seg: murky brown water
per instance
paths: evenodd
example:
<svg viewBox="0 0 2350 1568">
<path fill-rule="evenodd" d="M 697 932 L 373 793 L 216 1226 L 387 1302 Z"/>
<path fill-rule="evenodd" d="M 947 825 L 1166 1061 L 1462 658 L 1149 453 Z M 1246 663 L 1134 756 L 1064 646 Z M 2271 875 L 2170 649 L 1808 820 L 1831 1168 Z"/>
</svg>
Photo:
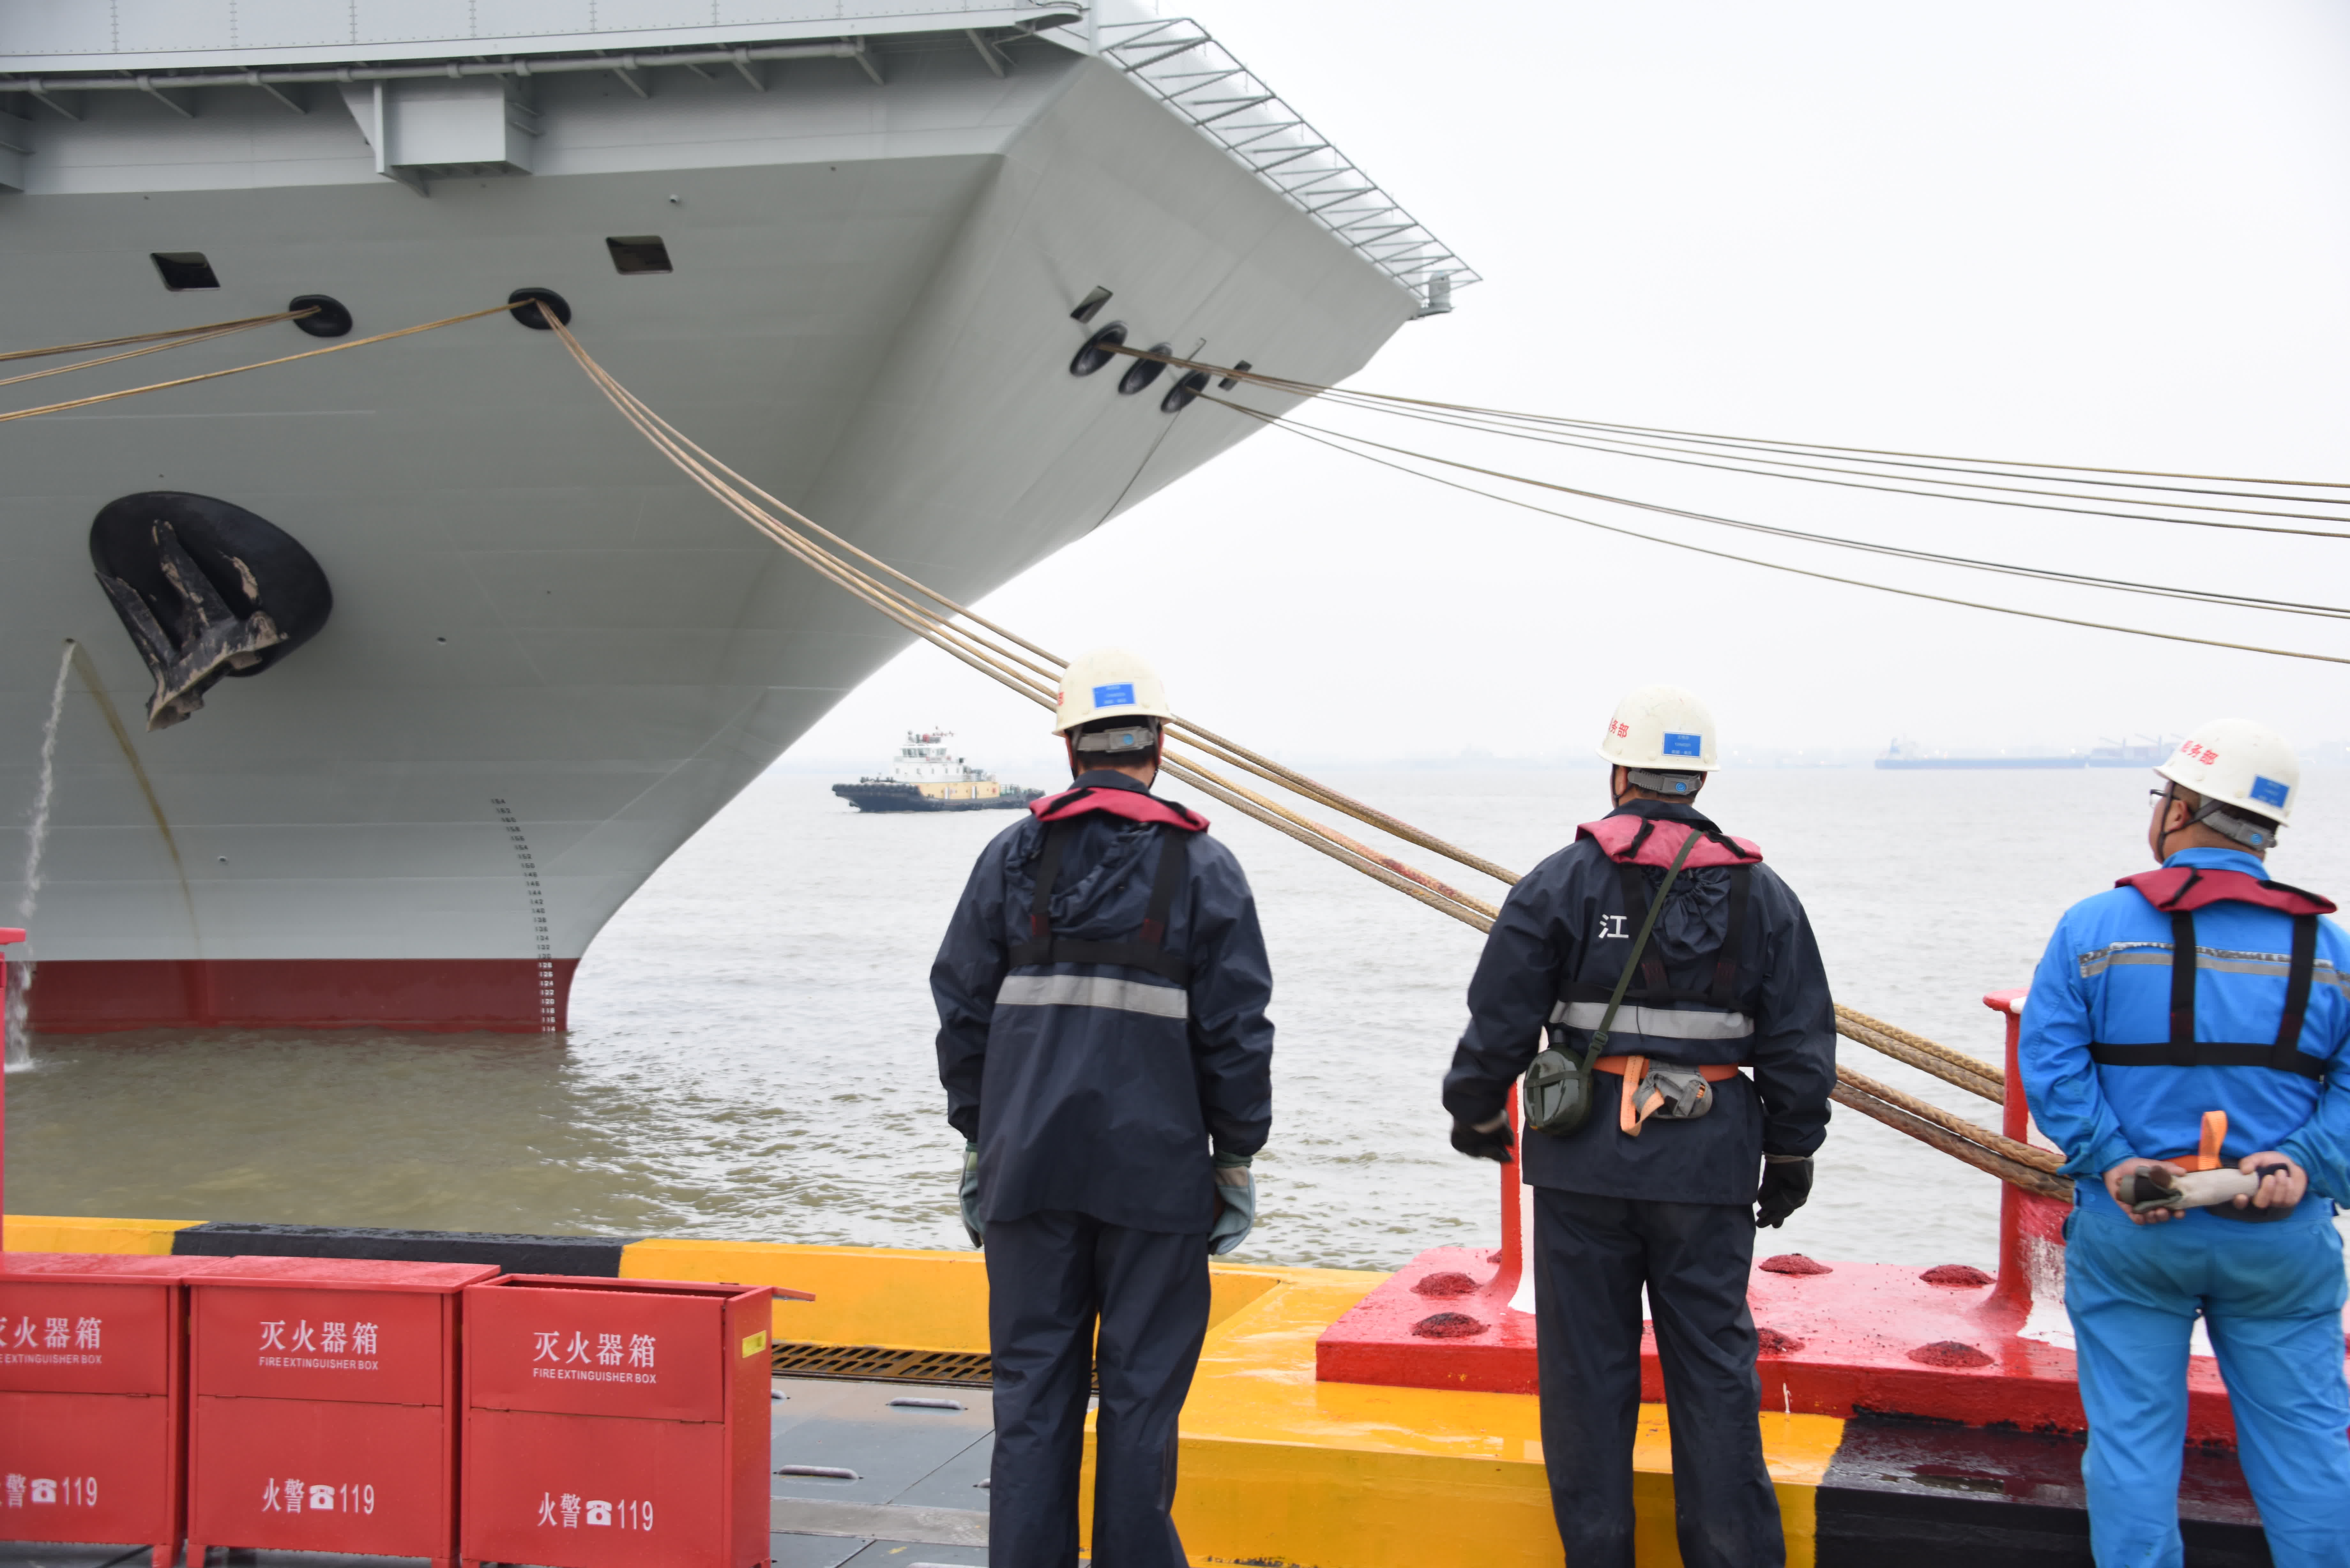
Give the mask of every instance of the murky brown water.
<svg viewBox="0 0 2350 1568">
<path fill-rule="evenodd" d="M 959 1246 L 951 1194 L 961 1142 L 945 1125 L 932 1062 L 926 967 L 972 858 L 1004 816 L 858 817 L 807 775 L 775 774 L 752 788 L 655 877 L 607 930 L 581 968 L 569 1038 L 160 1032 L 36 1041 L 33 1068 L 8 1075 L 7 1209 L 12 1212 Z M 1250 824 L 1218 820 L 1255 883 L 1277 971 L 1277 1127 L 1259 1169 L 1264 1216 L 1244 1260 L 1390 1267 L 1424 1247 L 1496 1237 L 1493 1168 L 1452 1155 L 1437 1096 L 1480 938 Z M 1841 1001 L 1990 1057 L 2000 1039 L 1981 992 L 2022 982 L 2060 909 L 2144 864 L 2142 771 L 2043 774 L 1727 773 L 1708 797 L 1724 826 L 1758 840 L 1811 908 Z M 1994 1261 L 1996 1183 L 1863 1118 L 1840 1112 L 1821 1162 L 1819 1194 L 1772 1249 L 1917 1262 Z M 1600 811 L 1598 773 L 1334 774 L 1333 783 L 1522 868 Z M 2283 880 L 2350 892 L 2350 777 L 2320 774 L 2275 866 Z M 1864 1069 L 1971 1116 L 1996 1116 L 1987 1105 L 1863 1051 Z"/>
</svg>

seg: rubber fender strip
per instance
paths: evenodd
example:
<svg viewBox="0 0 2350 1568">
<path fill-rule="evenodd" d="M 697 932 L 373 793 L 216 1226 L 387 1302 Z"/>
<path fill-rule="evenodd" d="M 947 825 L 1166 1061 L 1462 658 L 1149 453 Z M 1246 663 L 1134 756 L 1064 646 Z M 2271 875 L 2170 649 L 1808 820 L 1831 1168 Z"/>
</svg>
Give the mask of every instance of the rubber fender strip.
<svg viewBox="0 0 2350 1568">
<path fill-rule="evenodd" d="M 172 1252 L 182 1257 L 244 1255 L 377 1259 L 494 1265 L 507 1272 L 556 1274 L 607 1278 L 619 1278 L 623 1250 L 639 1238 L 482 1233 L 210 1221 L 174 1233 Z"/>
</svg>

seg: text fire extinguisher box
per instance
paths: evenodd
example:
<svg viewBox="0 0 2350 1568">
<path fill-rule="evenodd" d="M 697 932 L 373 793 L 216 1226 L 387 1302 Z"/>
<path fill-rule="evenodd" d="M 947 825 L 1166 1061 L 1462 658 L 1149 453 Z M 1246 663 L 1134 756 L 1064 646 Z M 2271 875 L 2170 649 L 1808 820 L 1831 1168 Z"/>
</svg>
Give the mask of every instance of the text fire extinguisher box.
<svg viewBox="0 0 2350 1568">
<path fill-rule="evenodd" d="M 465 1291 L 465 1425 L 461 1554 L 466 1563 L 519 1563 L 566 1568 L 751 1568 L 769 1562 L 770 1297 L 802 1293 L 727 1284 L 511 1275 Z"/>
<path fill-rule="evenodd" d="M 189 1562 L 211 1546 L 422 1557 L 447 1565 L 455 1549 L 458 1312 L 462 1289 L 497 1273 L 484 1266 L 379 1261 L 253 1258 L 236 1274 L 195 1279 L 190 1289 Z"/>
<path fill-rule="evenodd" d="M 183 1517 L 182 1490 L 184 1301 L 179 1260 L 29 1253 L 0 1254 L 0 1539 L 150 1545 L 156 1568 L 169 1568 L 178 1556 Z"/>
</svg>

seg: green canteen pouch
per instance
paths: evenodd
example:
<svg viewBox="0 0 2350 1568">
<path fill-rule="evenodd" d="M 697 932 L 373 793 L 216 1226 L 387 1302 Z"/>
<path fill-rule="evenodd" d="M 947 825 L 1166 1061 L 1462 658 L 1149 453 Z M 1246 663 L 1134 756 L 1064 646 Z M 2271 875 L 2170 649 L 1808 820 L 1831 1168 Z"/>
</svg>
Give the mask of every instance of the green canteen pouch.
<svg viewBox="0 0 2350 1568">
<path fill-rule="evenodd" d="M 1538 1053 L 1524 1075 L 1522 1085 L 1522 1105 L 1525 1124 L 1531 1130 L 1564 1137 L 1578 1129 L 1590 1115 L 1594 1104 L 1593 1068 L 1596 1054 L 1573 1054 L 1552 1047 Z"/>
</svg>

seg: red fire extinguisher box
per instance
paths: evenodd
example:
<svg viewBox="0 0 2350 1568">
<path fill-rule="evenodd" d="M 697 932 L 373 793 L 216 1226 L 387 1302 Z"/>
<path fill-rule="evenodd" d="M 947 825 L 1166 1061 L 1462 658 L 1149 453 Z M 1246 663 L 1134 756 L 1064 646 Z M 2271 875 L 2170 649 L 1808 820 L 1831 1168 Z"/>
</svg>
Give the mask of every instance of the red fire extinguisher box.
<svg viewBox="0 0 2350 1568">
<path fill-rule="evenodd" d="M 769 1562 L 770 1296 L 803 1294 L 725 1284 L 511 1275 L 465 1290 L 465 1420 L 461 1555 L 466 1563 L 525 1563 L 553 1568 L 753 1568 Z"/>
<path fill-rule="evenodd" d="M 0 1254 L 0 1539 L 151 1545 L 156 1568 L 168 1568 L 177 1559 L 183 1524 L 184 1259 L 15 1252 Z"/>
<path fill-rule="evenodd" d="M 378 1261 L 240 1257 L 236 1272 L 195 1278 L 190 1287 L 189 1563 L 211 1545 L 421 1557 L 447 1565 L 455 1547 L 458 1319 L 460 1291 L 497 1272 L 486 1266 Z"/>
</svg>

